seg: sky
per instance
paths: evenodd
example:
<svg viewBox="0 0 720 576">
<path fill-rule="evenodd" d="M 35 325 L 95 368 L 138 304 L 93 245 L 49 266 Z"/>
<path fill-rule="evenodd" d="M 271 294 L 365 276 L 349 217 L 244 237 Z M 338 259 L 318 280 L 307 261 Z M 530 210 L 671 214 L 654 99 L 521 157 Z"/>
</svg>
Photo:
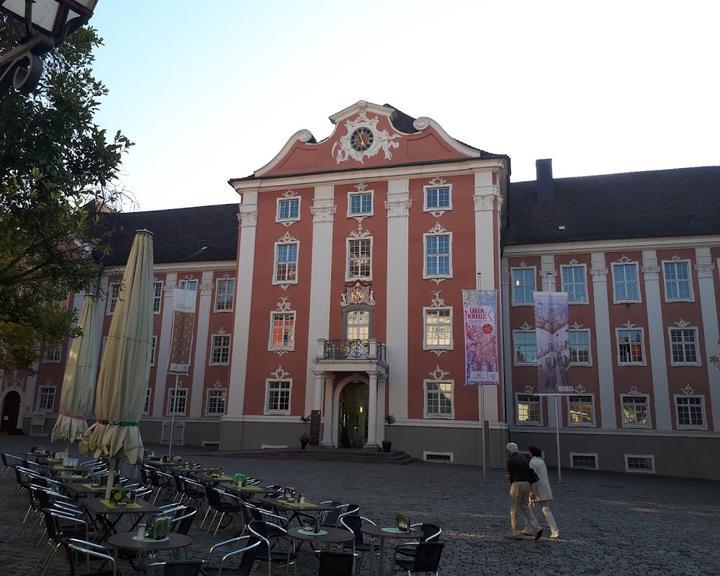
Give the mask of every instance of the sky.
<svg viewBox="0 0 720 576">
<path fill-rule="evenodd" d="M 123 161 L 120 183 L 134 198 L 123 210 L 150 210 L 239 202 L 227 180 L 248 175 L 272 159 L 295 131 L 306 128 L 320 141 L 333 131 L 328 117 L 359 100 L 390 104 L 412 116 L 431 116 L 453 137 L 488 152 L 509 154 L 512 162 L 511 181 L 533 180 L 537 158 L 552 158 L 555 178 L 720 164 L 720 76 L 718 72 L 720 3 L 705 1 L 532 1 L 316 0 L 214 0 L 99 0 L 92 23 L 105 41 L 97 51 L 94 72 L 110 89 L 95 119 L 111 133 L 120 128 L 135 144 Z"/>
</svg>

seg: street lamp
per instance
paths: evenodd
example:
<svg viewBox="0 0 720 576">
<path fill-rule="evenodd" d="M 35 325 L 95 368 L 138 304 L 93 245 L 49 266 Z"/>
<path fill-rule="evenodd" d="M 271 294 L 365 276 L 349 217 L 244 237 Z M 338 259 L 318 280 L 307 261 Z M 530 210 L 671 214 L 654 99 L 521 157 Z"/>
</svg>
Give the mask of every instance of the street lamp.
<svg viewBox="0 0 720 576">
<path fill-rule="evenodd" d="M 90 20 L 98 0 L 0 0 L 0 10 L 24 23 L 26 32 L 21 44 L 0 56 L 0 97 L 12 86 L 24 94 L 30 93 L 38 83 L 43 69 L 42 56 L 62 43 L 67 35 Z"/>
</svg>

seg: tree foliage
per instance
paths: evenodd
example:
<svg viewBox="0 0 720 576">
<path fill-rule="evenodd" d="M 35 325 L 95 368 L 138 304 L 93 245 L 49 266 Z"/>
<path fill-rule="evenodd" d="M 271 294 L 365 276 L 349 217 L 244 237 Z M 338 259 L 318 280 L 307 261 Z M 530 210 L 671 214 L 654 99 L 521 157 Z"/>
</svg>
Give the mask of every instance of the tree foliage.
<svg viewBox="0 0 720 576">
<path fill-rule="evenodd" d="M 94 28 L 82 27 L 69 35 L 60 47 L 46 56 L 43 75 L 33 95 L 25 96 L 13 91 L 0 95 L 0 369 L 30 369 L 41 351 L 42 344 L 56 344 L 67 336 L 72 327 L 73 305 L 63 306 L 70 292 L 95 289 L 100 270 L 98 254 L 106 250 L 106 240 L 95 233 L 94 222 L 102 211 L 117 204 L 123 192 L 115 184 L 122 156 L 132 144 L 120 131 L 111 137 L 93 121 L 101 97 L 107 93 L 105 86 L 92 75 L 93 49 L 102 43 Z M 23 28 L 12 21 L 0 15 L 0 54 L 20 43 Z"/>
</svg>

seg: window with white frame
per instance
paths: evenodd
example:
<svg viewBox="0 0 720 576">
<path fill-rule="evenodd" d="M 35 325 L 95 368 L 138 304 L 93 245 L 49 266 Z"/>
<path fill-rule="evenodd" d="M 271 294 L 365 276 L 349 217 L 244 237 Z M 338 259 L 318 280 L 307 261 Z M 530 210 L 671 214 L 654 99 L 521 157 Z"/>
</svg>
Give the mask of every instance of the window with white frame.
<svg viewBox="0 0 720 576">
<path fill-rule="evenodd" d="M 425 418 L 453 418 L 454 411 L 453 404 L 453 381 L 435 381 L 425 380 Z"/>
<path fill-rule="evenodd" d="M 183 279 L 179 281 L 178 287 L 182 290 L 197 291 L 198 285 L 198 280 L 194 279 L 186 278 L 188 279 Z"/>
<path fill-rule="evenodd" d="M 300 220 L 300 197 L 292 197 L 288 198 L 278 198 L 277 203 L 277 209 L 276 220 L 277 222 L 290 221 L 296 221 Z"/>
<path fill-rule="evenodd" d="M 424 186 L 424 211 L 443 211 L 452 209 L 451 194 L 451 188 L 448 184 L 443 186 Z"/>
<path fill-rule="evenodd" d="M 682 395 L 675 395 L 675 401 L 678 429 L 706 429 L 705 417 L 704 396 Z"/>
<path fill-rule="evenodd" d="M 212 344 L 210 361 L 210 365 L 229 365 L 230 345 L 230 334 L 212 334 Z"/>
<path fill-rule="evenodd" d="M 623 427 L 634 428 L 632 427 L 643 428 L 650 428 L 649 397 L 646 395 L 628 394 L 630 395 L 621 395 Z"/>
<path fill-rule="evenodd" d="M 423 349 L 445 349 L 449 350 L 453 349 L 452 326 L 452 307 L 423 308 L 424 318 L 424 336 Z"/>
<path fill-rule="evenodd" d="M 107 314 L 111 315 L 114 312 L 119 295 L 120 291 L 121 283 L 115 282 L 110 284 L 109 289 L 107 310 Z"/>
<path fill-rule="evenodd" d="M 665 292 L 665 297 L 666 301 L 693 301 L 693 293 L 690 266 L 690 260 L 674 260 L 672 261 L 662 261 Z"/>
<path fill-rule="evenodd" d="M 275 261 L 273 283 L 276 284 L 297 283 L 298 253 L 299 243 L 295 240 L 294 242 L 278 243 L 275 244 Z"/>
<path fill-rule="evenodd" d="M 537 395 L 527 394 L 516 394 L 517 423 L 524 425 L 542 425 L 541 397 Z"/>
<path fill-rule="evenodd" d="M 152 337 L 151 348 L 151 366 L 155 366 L 156 358 L 157 336 L 153 335 Z"/>
<path fill-rule="evenodd" d="M 533 293 L 536 289 L 536 267 L 513 267 L 511 268 L 512 302 L 513 305 L 532 305 L 534 302 L 533 297 Z"/>
<path fill-rule="evenodd" d="M 534 330 L 513 330 L 513 363 L 516 365 L 537 365 L 537 352 L 536 335 Z"/>
<path fill-rule="evenodd" d="M 581 395 L 568 395 L 568 426 L 591 427 L 595 425 L 594 416 L 594 399 L 592 394 L 585 394 Z"/>
<path fill-rule="evenodd" d="M 274 351 L 284 350 L 287 351 L 293 351 L 294 347 L 295 311 L 273 311 L 271 314 L 271 324 L 270 333 L 269 350 Z"/>
<path fill-rule="evenodd" d="M 348 192 L 348 211 L 347 215 L 351 217 L 358 216 L 369 216 L 373 214 L 373 192 L 369 190 L 368 191 Z"/>
<path fill-rule="evenodd" d="M 265 414 L 290 414 L 291 380 L 266 380 L 266 391 Z"/>
<path fill-rule="evenodd" d="M 369 340 L 370 315 L 369 310 L 359 309 L 347 311 L 346 318 L 346 340 Z"/>
<path fill-rule="evenodd" d="M 150 387 L 146 388 L 145 401 L 143 411 L 143 415 L 149 415 L 151 407 L 152 390 Z"/>
<path fill-rule="evenodd" d="M 648 455 L 624 454 L 626 469 L 627 472 L 645 473 L 655 473 L 655 468 L 654 455 Z"/>
<path fill-rule="evenodd" d="M 168 415 L 176 414 L 174 415 L 184 416 L 186 412 L 187 398 L 187 389 L 183 388 L 172 388 L 169 390 L 168 401 L 168 409 L 167 411 Z"/>
<path fill-rule="evenodd" d="M 55 385 L 43 385 L 38 388 L 38 410 L 44 412 L 51 412 L 54 410 L 56 389 Z"/>
<path fill-rule="evenodd" d="M 163 291 L 163 281 L 154 281 L 153 284 L 153 314 L 159 314 L 161 310 L 162 299 Z"/>
<path fill-rule="evenodd" d="M 568 340 L 571 364 L 581 366 L 587 366 L 592 365 L 591 349 L 590 344 L 590 329 L 570 329 L 568 332 Z"/>
<path fill-rule="evenodd" d="M 216 283 L 215 310 L 217 312 L 228 312 L 233 310 L 234 282 L 235 282 L 234 278 L 217 278 Z"/>
<path fill-rule="evenodd" d="M 697 351 L 697 328 L 669 328 L 670 343 L 671 349 L 671 364 L 676 366 L 683 365 L 699 365 L 699 359 Z"/>
<path fill-rule="evenodd" d="M 347 259 L 346 280 L 370 280 L 372 277 L 372 237 L 352 239 L 352 238 L 347 239 Z"/>
<path fill-rule="evenodd" d="M 616 329 L 618 365 L 645 365 L 644 344 L 644 333 L 643 329 L 633 328 L 626 328 L 622 329 Z"/>
<path fill-rule="evenodd" d="M 560 265 L 562 292 L 568 292 L 568 304 L 588 303 L 586 275 L 586 267 L 583 263 L 579 265 Z"/>
<path fill-rule="evenodd" d="M 62 344 L 58 344 L 54 345 L 47 345 L 45 349 L 43 361 L 46 363 L 60 363 L 62 356 Z"/>
<path fill-rule="evenodd" d="M 206 412 L 207 415 L 222 415 L 225 413 L 226 399 L 226 390 L 217 388 L 215 389 L 210 389 L 207 391 Z"/>
<path fill-rule="evenodd" d="M 622 303 L 626 302 L 631 303 L 640 301 L 638 262 L 621 262 L 611 264 L 612 275 L 613 279 L 613 301 L 616 303 Z"/>
<path fill-rule="evenodd" d="M 424 262 L 425 264 L 423 278 L 437 278 L 441 277 L 446 278 L 452 277 L 451 252 L 452 237 L 451 233 L 440 233 L 436 234 L 424 234 Z"/>
</svg>

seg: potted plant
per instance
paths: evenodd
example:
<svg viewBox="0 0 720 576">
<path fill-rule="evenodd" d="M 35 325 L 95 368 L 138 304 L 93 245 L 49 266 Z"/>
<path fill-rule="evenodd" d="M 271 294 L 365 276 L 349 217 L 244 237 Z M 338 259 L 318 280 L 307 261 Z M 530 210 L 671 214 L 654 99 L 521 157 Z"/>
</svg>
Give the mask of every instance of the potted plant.
<svg viewBox="0 0 720 576">
<path fill-rule="evenodd" d="M 306 449 L 310 441 L 310 437 L 307 430 L 307 425 L 311 420 L 311 416 L 301 416 L 300 418 L 306 427 L 300 437 L 300 442 L 302 449 Z"/>
<path fill-rule="evenodd" d="M 382 448 L 383 452 L 391 452 L 392 441 L 388 440 L 382 440 Z M 388 427 L 394 424 L 396 420 L 394 416 L 389 413 L 385 418 L 385 422 Z"/>
</svg>

